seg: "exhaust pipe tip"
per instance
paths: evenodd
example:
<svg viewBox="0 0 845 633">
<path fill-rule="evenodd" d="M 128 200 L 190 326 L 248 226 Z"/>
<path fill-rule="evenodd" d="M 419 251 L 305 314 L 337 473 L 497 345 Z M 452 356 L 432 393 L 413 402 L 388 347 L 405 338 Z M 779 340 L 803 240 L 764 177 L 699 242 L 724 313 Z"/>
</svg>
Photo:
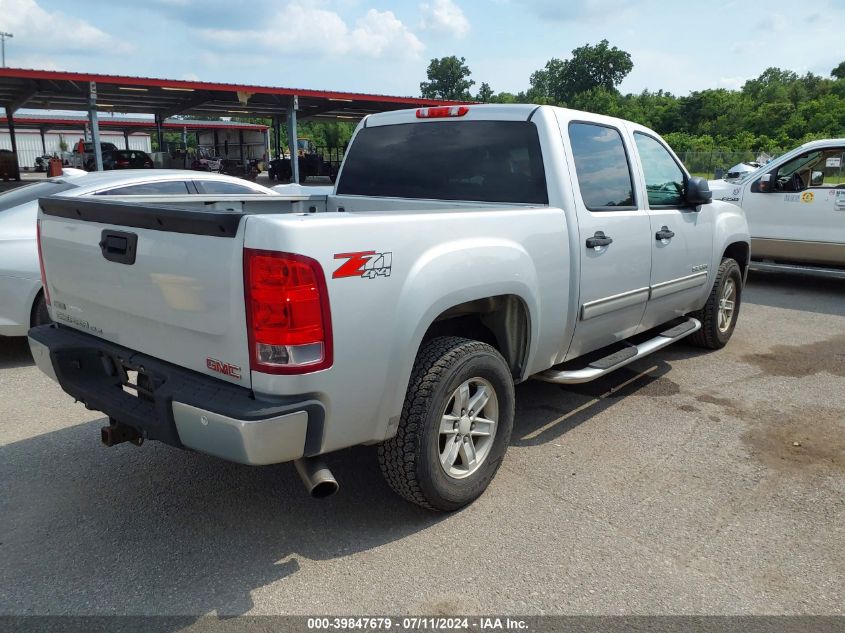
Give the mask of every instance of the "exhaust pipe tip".
<svg viewBox="0 0 845 633">
<path fill-rule="evenodd" d="M 294 462 L 297 471 L 306 489 L 312 498 L 319 499 L 325 498 L 334 495 L 339 489 L 339 485 L 335 478 L 328 467 L 322 459 L 311 457 L 299 458 Z"/>
</svg>

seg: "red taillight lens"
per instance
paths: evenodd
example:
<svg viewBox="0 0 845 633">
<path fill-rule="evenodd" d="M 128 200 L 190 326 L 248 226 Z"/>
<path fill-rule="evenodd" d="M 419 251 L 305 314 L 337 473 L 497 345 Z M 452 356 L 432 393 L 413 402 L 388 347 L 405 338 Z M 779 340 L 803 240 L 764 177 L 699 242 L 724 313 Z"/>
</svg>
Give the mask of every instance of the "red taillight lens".
<svg viewBox="0 0 845 633">
<path fill-rule="evenodd" d="M 42 252 L 41 239 L 41 221 L 40 218 L 37 222 L 37 247 L 39 262 L 42 285 L 44 292 L 45 299 L 47 306 L 51 305 L 51 301 L 49 291 L 47 284 Z"/>
<path fill-rule="evenodd" d="M 118 160 L 116 163 L 118 166 L 125 167 L 129 165 L 129 161 L 127 160 Z"/>
<path fill-rule="evenodd" d="M 458 117 L 466 115 L 470 109 L 466 106 L 440 106 L 436 107 L 422 108 L 416 111 L 416 118 L 439 118 Z"/>
<path fill-rule="evenodd" d="M 251 368 L 256 371 L 279 374 L 308 372 L 328 368 L 332 363 L 332 344 L 331 321 L 327 289 L 323 269 L 316 260 L 300 255 L 260 250 L 244 249 L 244 271 L 247 323 Z"/>
</svg>

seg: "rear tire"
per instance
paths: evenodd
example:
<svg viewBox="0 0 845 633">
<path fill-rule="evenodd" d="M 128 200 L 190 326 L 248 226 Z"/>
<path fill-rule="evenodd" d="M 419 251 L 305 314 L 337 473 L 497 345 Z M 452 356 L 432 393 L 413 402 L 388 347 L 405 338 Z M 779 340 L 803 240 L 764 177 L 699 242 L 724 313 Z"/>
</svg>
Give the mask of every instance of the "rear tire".
<svg viewBox="0 0 845 633">
<path fill-rule="evenodd" d="M 392 489 L 407 500 L 432 510 L 452 511 L 467 505 L 481 495 L 495 476 L 509 444 L 514 416 L 514 382 L 506 362 L 494 348 L 482 342 L 456 337 L 439 337 L 423 343 L 413 369 L 396 436 L 379 445 L 378 454 L 382 473 Z"/>
<path fill-rule="evenodd" d="M 714 284 L 706 303 L 702 309 L 689 315 L 702 322 L 702 327 L 687 338 L 689 342 L 700 347 L 713 350 L 723 348 L 731 338 L 738 318 L 741 303 L 742 283 L 742 273 L 736 261 L 725 257 L 721 262 Z"/>
<path fill-rule="evenodd" d="M 39 295 L 33 306 L 31 317 L 31 326 L 34 327 L 52 323 L 47 306 L 43 291 Z"/>
</svg>

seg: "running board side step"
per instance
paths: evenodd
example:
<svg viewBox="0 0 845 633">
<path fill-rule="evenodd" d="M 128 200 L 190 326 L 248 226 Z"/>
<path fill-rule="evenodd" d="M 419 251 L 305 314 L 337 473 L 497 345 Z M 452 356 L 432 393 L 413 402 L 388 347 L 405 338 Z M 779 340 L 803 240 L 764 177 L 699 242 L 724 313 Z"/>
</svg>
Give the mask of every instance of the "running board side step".
<svg viewBox="0 0 845 633">
<path fill-rule="evenodd" d="M 828 268 L 821 266 L 814 266 L 795 264 L 789 264 L 761 261 L 751 261 L 749 267 L 753 270 L 767 272 L 801 273 L 819 276 L 845 279 L 845 269 L 839 268 Z"/>
<path fill-rule="evenodd" d="M 587 367 L 573 370 L 560 370 L 550 369 L 534 376 L 535 379 L 558 384 L 576 384 L 588 382 L 598 378 L 665 347 L 693 333 L 701 328 L 701 323 L 697 319 L 689 318 L 687 320 L 637 345 L 629 345 L 621 350 L 592 362 Z"/>
</svg>

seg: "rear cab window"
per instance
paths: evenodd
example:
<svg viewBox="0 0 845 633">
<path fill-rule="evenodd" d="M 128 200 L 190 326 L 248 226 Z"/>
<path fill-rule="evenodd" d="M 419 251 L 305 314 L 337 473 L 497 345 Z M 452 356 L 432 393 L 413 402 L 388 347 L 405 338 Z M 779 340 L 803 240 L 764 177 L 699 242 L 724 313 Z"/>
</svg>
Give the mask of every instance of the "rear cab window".
<svg viewBox="0 0 845 633">
<path fill-rule="evenodd" d="M 573 122 L 569 124 L 569 135 L 579 188 L 584 205 L 591 211 L 637 210 L 630 164 L 621 134 L 618 129 L 600 124 Z"/>
<path fill-rule="evenodd" d="M 538 132 L 535 124 L 525 121 L 438 121 L 367 127 L 359 131 L 350 147 L 337 186 L 337 194 L 381 197 L 546 205 L 549 201 Z"/>
</svg>

